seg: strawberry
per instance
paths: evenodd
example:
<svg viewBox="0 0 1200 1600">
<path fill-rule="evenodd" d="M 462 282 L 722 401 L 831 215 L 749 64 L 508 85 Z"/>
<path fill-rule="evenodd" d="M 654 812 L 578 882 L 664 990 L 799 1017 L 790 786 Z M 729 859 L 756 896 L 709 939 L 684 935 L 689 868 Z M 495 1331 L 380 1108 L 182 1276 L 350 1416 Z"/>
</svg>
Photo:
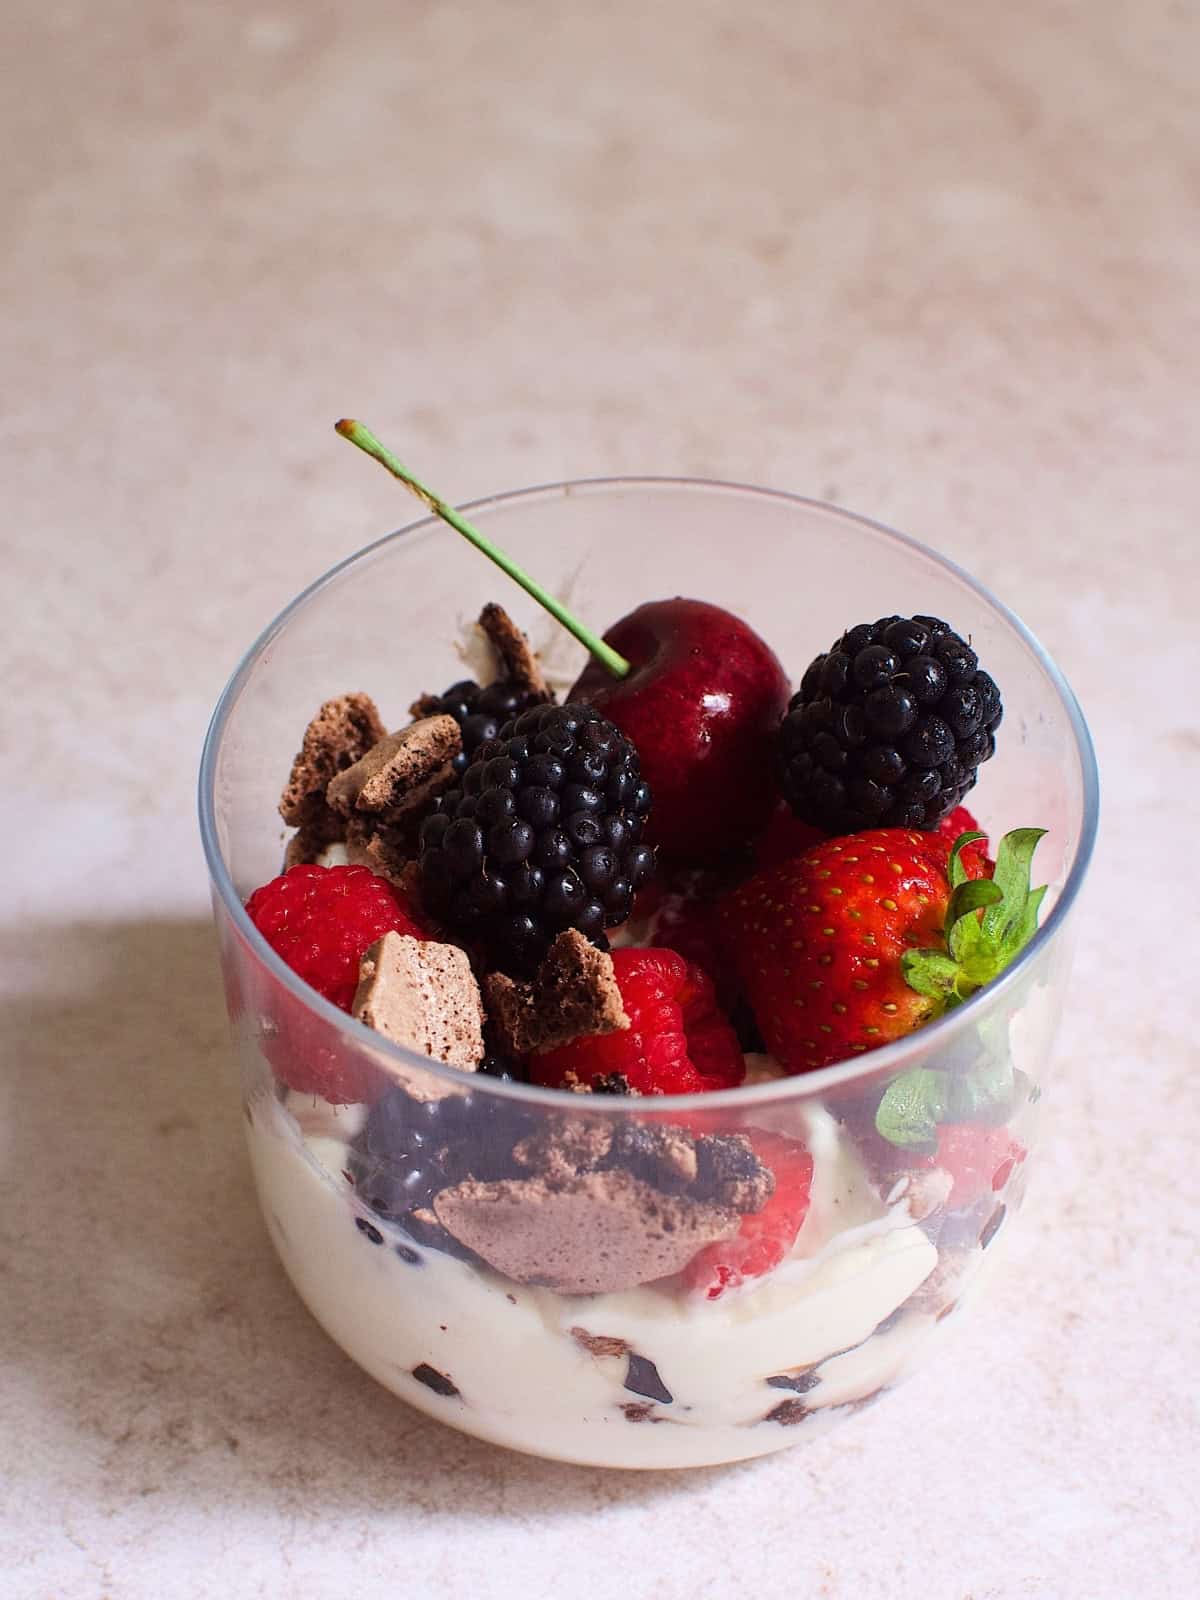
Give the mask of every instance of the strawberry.
<svg viewBox="0 0 1200 1600">
<path fill-rule="evenodd" d="M 387 880 L 360 866 L 326 867 L 301 864 L 254 891 L 246 903 L 247 914 L 267 942 L 304 981 L 342 1011 L 351 1010 L 362 954 L 386 932 L 394 931 L 424 940 L 431 937 L 398 890 Z M 333 1031 L 287 991 L 273 984 L 269 1018 L 272 1028 L 263 1045 L 277 1076 L 292 1089 L 321 1096 L 335 1105 L 376 1099 L 388 1082 L 373 1065 L 338 1047 Z"/>
<path fill-rule="evenodd" d="M 754 842 L 753 850 L 756 870 L 794 859 L 828 837 L 823 831 L 799 819 L 786 802 L 781 800 L 772 814 L 765 829 Z M 935 834 L 944 839 L 948 850 L 963 832 L 979 832 L 979 824 L 967 807 L 960 805 L 941 820 Z M 986 839 L 968 848 L 982 861 L 986 860 Z"/>
<path fill-rule="evenodd" d="M 756 1129 L 745 1130 L 758 1158 L 773 1171 L 776 1188 L 761 1211 L 744 1216 L 734 1238 L 705 1246 L 683 1271 L 682 1278 L 686 1287 L 713 1300 L 750 1278 L 760 1277 L 775 1268 L 790 1251 L 808 1211 L 814 1163 L 807 1149 L 796 1141 Z"/>
<path fill-rule="evenodd" d="M 632 1090 L 645 1095 L 681 1094 L 735 1087 L 744 1078 L 744 1061 L 735 1033 L 718 1006 L 712 982 L 705 972 L 671 949 L 622 949 L 612 952 L 614 973 L 631 1027 L 611 1034 L 584 1036 L 565 1046 L 527 1058 L 531 1082 L 557 1088 L 576 1081 L 587 1086 L 616 1074 L 624 1078 Z"/>
<path fill-rule="evenodd" d="M 728 894 L 721 908 L 721 930 L 768 1048 L 792 1074 L 816 1069 L 901 1037 L 967 998 L 1006 967 L 1035 930 L 1043 890 L 1029 891 L 1029 864 L 1041 830 L 1019 829 L 1001 841 L 993 881 L 980 878 L 981 862 L 963 854 L 977 836 L 964 833 L 948 853 L 937 835 L 883 828 L 824 841 L 793 861 L 769 868 Z"/>
</svg>

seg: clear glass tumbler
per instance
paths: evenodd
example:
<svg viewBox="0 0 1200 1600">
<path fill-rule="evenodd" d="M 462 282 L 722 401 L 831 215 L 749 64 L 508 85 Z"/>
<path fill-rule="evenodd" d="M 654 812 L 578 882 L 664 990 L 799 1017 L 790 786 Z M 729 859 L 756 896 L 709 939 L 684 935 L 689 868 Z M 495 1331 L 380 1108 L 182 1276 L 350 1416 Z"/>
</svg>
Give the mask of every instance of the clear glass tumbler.
<svg viewBox="0 0 1200 1600">
<path fill-rule="evenodd" d="M 308 990 L 265 944 L 242 910 L 247 894 L 280 871 L 284 837 L 275 806 L 301 731 L 321 701 L 354 689 L 371 693 L 394 728 L 415 696 L 464 676 L 455 641 L 486 600 L 500 599 L 540 646 L 557 681 L 572 682 L 583 652 L 473 551 L 432 518 L 367 547 L 302 593 L 250 649 L 219 702 L 203 754 L 199 808 L 234 1034 L 242 1067 L 247 1137 L 264 1216 L 282 1264 L 313 1315 L 350 1356 L 396 1395 L 456 1428 L 521 1451 L 580 1463 L 641 1468 L 715 1464 L 775 1451 L 871 1401 L 932 1356 L 946 1321 L 972 1304 L 1010 1229 L 1036 1149 L 1038 1112 L 1067 975 L 1070 914 L 1092 851 L 1097 819 L 1097 778 L 1087 728 L 1064 678 L 1017 619 L 963 572 L 917 543 L 844 511 L 779 493 L 712 483 L 649 479 L 569 483 L 498 497 L 470 507 L 472 518 L 581 615 L 602 628 L 644 600 L 685 593 L 739 613 L 772 645 L 794 677 L 850 621 L 891 613 L 941 614 L 971 639 L 1005 695 L 1006 724 L 969 803 L 993 837 L 1017 825 L 1048 828 L 1036 864 L 1049 889 L 1039 933 L 1002 978 L 954 1013 L 899 1042 L 825 1070 L 704 1096 L 647 1099 L 571 1095 L 467 1074 L 403 1051 Z M 305 1048 L 348 1054 L 403 1075 L 407 1091 L 393 1096 L 396 1139 L 408 1156 L 433 1129 L 455 1149 L 456 1172 L 503 1185 L 549 1150 L 580 1162 L 547 1240 L 517 1213 L 488 1261 L 447 1234 L 432 1214 L 398 1223 L 386 1148 L 363 1154 L 364 1107 L 337 1107 L 284 1090 L 271 1071 L 282 1009 L 303 1019 Z M 793 1249 L 775 1269 L 711 1299 L 687 1267 L 712 1234 L 714 1198 L 695 1199 L 695 1173 L 728 1136 L 745 1134 L 766 1161 L 812 1160 L 810 1207 Z M 995 1158 L 981 1187 L 938 1168 L 933 1141 L 898 1148 L 875 1132 L 881 1097 L 903 1093 L 914 1072 L 933 1073 L 949 1122 L 970 1122 Z M 591 1169 L 618 1161 L 624 1151 L 621 1203 Z M 653 1281 L 628 1282 L 627 1259 L 655 1262 Z"/>
</svg>

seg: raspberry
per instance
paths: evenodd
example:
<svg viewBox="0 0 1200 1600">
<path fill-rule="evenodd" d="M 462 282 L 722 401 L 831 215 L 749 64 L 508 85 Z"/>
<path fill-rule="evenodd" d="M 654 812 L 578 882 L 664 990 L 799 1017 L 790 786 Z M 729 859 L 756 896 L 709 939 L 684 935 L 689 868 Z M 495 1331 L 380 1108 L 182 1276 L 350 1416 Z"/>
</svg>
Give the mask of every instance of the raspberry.
<svg viewBox="0 0 1200 1600">
<path fill-rule="evenodd" d="M 268 943 L 300 977 L 338 1008 L 349 1012 L 357 986 L 360 956 L 386 932 L 394 931 L 421 939 L 431 937 L 390 883 L 361 866 L 323 867 L 301 864 L 253 892 L 246 904 L 247 914 Z M 273 1027 L 263 1046 L 277 1076 L 292 1089 L 321 1096 L 335 1104 L 375 1100 L 386 1086 L 386 1078 L 371 1064 L 341 1049 L 329 1029 L 282 987 L 272 994 L 269 1020 Z"/>
<path fill-rule="evenodd" d="M 301 864 L 253 892 L 246 904 L 247 913 L 267 942 L 296 973 L 337 1007 L 349 1012 L 358 982 L 360 958 L 368 947 L 390 930 L 427 940 L 429 933 L 419 925 L 392 884 L 361 866 L 325 867 Z"/>
<path fill-rule="evenodd" d="M 936 617 L 892 617 L 852 627 L 809 666 L 781 724 L 777 750 L 781 785 L 786 799 L 802 820 L 837 834 L 882 827 L 907 827 L 933 830 L 975 784 L 978 767 L 992 755 L 1003 712 L 999 690 L 967 642 Z"/>
<path fill-rule="evenodd" d="M 612 954 L 614 973 L 631 1026 L 626 1030 L 602 1036 L 588 1036 L 530 1059 L 531 1080 L 546 1087 L 561 1087 L 571 1074 L 587 1086 L 619 1073 L 633 1092 L 645 1095 L 681 1094 L 735 1087 L 744 1078 L 744 1063 L 735 1033 L 717 1004 L 713 985 L 707 974 L 672 950 L 619 949 Z"/>
<path fill-rule="evenodd" d="M 684 1286 L 713 1300 L 750 1278 L 760 1277 L 774 1269 L 790 1251 L 808 1211 L 814 1163 L 808 1150 L 796 1141 L 750 1128 L 746 1132 L 757 1157 L 772 1170 L 775 1178 L 775 1190 L 761 1211 L 743 1217 L 738 1233 L 731 1239 L 705 1246 L 682 1272 Z"/>
</svg>

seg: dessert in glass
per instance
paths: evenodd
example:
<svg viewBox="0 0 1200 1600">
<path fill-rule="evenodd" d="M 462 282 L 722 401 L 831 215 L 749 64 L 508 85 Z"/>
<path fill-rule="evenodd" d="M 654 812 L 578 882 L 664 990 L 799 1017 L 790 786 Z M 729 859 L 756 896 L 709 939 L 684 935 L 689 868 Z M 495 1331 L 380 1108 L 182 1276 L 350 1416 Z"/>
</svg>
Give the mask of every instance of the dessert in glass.
<svg viewBox="0 0 1200 1600">
<path fill-rule="evenodd" d="M 313 1315 L 357 1363 L 406 1402 L 476 1437 L 549 1458 L 628 1468 L 729 1462 L 781 1449 L 870 1403 L 922 1364 L 978 1298 L 1011 1228 L 1032 1164 L 1069 957 L 1071 914 L 1096 834 L 1097 780 L 1086 726 L 1062 675 L 1018 620 L 961 570 L 919 544 L 845 511 L 784 494 L 714 483 L 645 479 L 569 483 L 498 497 L 469 508 L 471 529 L 504 546 L 570 614 L 611 626 L 593 654 L 431 516 L 367 548 L 304 591 L 251 648 L 217 706 L 202 762 L 201 815 L 254 1172 L 266 1225 L 284 1268 Z"/>
</svg>

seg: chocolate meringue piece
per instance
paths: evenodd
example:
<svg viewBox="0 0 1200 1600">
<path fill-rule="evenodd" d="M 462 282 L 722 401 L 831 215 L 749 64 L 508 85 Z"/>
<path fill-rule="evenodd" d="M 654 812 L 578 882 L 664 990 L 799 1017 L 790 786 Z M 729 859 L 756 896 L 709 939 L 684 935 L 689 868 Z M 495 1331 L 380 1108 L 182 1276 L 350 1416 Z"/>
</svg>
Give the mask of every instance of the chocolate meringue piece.
<svg viewBox="0 0 1200 1600">
<path fill-rule="evenodd" d="M 570 929 L 558 934 L 530 983 L 517 981 L 497 972 L 485 978 L 485 993 L 490 1021 L 503 1050 L 518 1055 L 550 1051 L 583 1036 L 600 1035 L 628 1029 L 631 1023 L 623 1005 L 610 954 L 598 950 L 578 930 Z"/>
<path fill-rule="evenodd" d="M 483 1011 L 478 988 L 466 954 L 459 948 L 389 931 L 369 948 L 360 961 L 360 982 L 353 1001 L 352 1013 L 377 1032 L 419 1054 L 473 1071 L 484 1056 Z M 389 1068 L 418 1099 L 441 1098 L 442 1086 L 397 1067 Z"/>
<path fill-rule="evenodd" d="M 497 1271 L 521 1283 L 544 1286 L 569 1295 L 615 1292 L 675 1274 L 706 1245 L 730 1237 L 739 1227 L 736 1212 L 663 1194 L 627 1172 L 616 1169 L 585 1173 L 560 1184 L 540 1178 L 481 1183 L 471 1180 L 444 1191 L 434 1199 L 434 1210 L 441 1225 Z"/>
<path fill-rule="evenodd" d="M 279 802 L 279 812 L 287 824 L 301 828 L 334 829 L 324 840 L 325 845 L 342 836 L 331 819 L 325 796 L 329 783 L 340 773 L 360 760 L 386 733 L 374 702 L 366 693 L 351 692 L 324 702 L 305 730 L 300 750 L 294 758 L 289 778 Z M 310 846 L 316 835 L 310 831 L 307 842 Z"/>
<path fill-rule="evenodd" d="M 453 717 L 440 715 L 421 719 L 395 733 L 383 737 L 356 762 L 336 775 L 327 787 L 326 798 L 330 807 L 345 818 L 358 811 L 392 824 L 421 812 L 456 779 L 451 761 L 461 750 L 461 733 Z"/>
</svg>

